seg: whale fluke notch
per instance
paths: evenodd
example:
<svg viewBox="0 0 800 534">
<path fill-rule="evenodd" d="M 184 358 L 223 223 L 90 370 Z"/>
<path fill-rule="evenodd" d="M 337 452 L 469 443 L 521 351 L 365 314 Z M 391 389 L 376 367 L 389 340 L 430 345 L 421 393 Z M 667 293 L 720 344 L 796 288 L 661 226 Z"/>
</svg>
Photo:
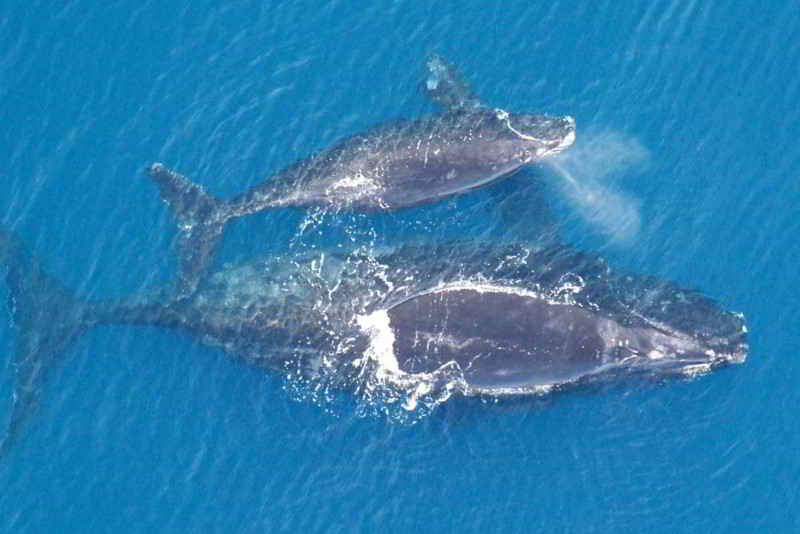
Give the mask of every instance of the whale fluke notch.
<svg viewBox="0 0 800 534">
<path fill-rule="evenodd" d="M 226 222 L 229 217 L 224 208 L 224 201 L 207 193 L 203 187 L 193 182 L 183 175 L 169 169 L 161 163 L 154 163 L 146 169 L 149 175 L 159 188 L 161 198 L 170 208 L 177 220 L 179 231 L 177 242 L 179 253 L 179 270 L 176 289 L 178 296 L 188 296 L 194 293 L 201 278 L 205 275 L 212 263 L 217 247 L 221 240 Z"/>
<path fill-rule="evenodd" d="M 426 66 L 429 72 L 429 76 L 423 85 L 429 98 L 452 111 L 476 109 L 483 107 L 478 98 L 472 91 L 462 74 L 442 57 L 434 54 L 427 59 Z"/>
</svg>

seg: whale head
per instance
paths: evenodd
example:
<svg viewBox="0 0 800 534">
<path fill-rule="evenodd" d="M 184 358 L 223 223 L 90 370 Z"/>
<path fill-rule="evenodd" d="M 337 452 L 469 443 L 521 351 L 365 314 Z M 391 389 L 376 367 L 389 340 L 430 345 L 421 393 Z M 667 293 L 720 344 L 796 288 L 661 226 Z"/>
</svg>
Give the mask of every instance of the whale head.
<svg viewBox="0 0 800 534">
<path fill-rule="evenodd" d="M 631 367 L 637 367 L 660 374 L 683 375 L 690 376 L 707 372 L 725 365 L 744 363 L 748 352 L 747 331 L 742 314 L 723 312 L 717 317 L 707 317 L 705 321 L 697 322 L 691 329 L 679 330 L 663 323 L 653 322 L 647 327 L 630 329 L 627 337 L 628 345 L 627 349 L 635 351 L 635 356 L 631 358 L 629 350 L 620 351 L 626 356 Z"/>
<path fill-rule="evenodd" d="M 703 373 L 728 364 L 740 364 L 746 360 L 749 348 L 746 323 L 743 314 L 726 310 L 715 301 L 695 291 L 683 289 L 672 283 L 648 277 L 635 278 L 623 277 L 615 284 L 619 290 L 624 282 L 624 289 L 617 294 L 626 311 L 627 318 L 624 338 L 630 351 L 622 350 L 619 354 L 623 359 L 627 357 L 631 366 L 653 371 L 658 374 L 694 375 Z"/>
<path fill-rule="evenodd" d="M 522 114 L 510 113 L 500 109 L 495 109 L 494 112 L 498 121 L 514 136 L 529 142 L 529 152 L 533 161 L 561 152 L 572 145 L 575 140 L 575 119 L 569 116 L 553 116 L 538 114 Z"/>
</svg>

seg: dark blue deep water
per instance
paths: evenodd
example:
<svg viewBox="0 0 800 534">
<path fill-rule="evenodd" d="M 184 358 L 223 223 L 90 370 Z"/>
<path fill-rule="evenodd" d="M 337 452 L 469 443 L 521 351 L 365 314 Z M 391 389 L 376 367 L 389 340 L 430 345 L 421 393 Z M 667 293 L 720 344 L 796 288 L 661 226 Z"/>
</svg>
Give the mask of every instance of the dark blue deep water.
<svg viewBox="0 0 800 534">
<path fill-rule="evenodd" d="M 235 222 L 218 261 L 351 242 L 359 246 L 379 246 L 413 240 L 535 238 L 547 225 L 564 241 L 607 258 L 615 266 L 676 281 L 746 315 L 751 348 L 747 362 L 702 377 L 561 393 L 529 402 L 490 404 L 453 399 L 411 425 L 366 410 L 346 394 L 329 400 L 179 334 L 152 328 L 109 326 L 89 332 L 62 354 L 43 387 L 41 406 L 18 444 L 0 466 L 0 532 L 654 532 L 800 532 L 800 362 L 799 264 L 800 260 L 800 20 L 795 0 L 723 2 L 480 2 L 252 2 L 132 2 L 9 0 L 0 9 L 0 222 L 21 236 L 49 271 L 71 289 L 96 298 L 122 296 L 171 279 L 175 225 L 143 170 L 148 163 L 163 160 L 221 196 L 231 196 L 297 159 L 390 117 L 413 117 L 435 109 L 420 90 L 426 55 L 439 52 L 459 67 L 485 101 L 505 109 L 573 115 L 579 128 L 573 155 L 565 161 L 581 189 L 565 189 L 556 175 L 533 169 L 497 186 L 439 203 L 392 214 L 358 215 L 279 210 Z M 0 327 L 0 422 L 10 417 L 16 333 L 5 310 Z"/>
</svg>

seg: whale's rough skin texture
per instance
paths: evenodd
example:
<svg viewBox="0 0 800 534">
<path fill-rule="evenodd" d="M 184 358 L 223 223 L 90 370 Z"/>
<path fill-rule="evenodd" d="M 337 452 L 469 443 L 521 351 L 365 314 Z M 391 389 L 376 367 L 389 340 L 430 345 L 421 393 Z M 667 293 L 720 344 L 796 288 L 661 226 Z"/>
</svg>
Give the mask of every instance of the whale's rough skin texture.
<svg viewBox="0 0 800 534">
<path fill-rule="evenodd" d="M 159 188 L 162 199 L 169 204 L 179 222 L 180 268 L 177 279 L 178 291 L 185 296 L 192 293 L 209 268 L 230 219 L 270 209 L 285 207 L 317 207 L 364 211 L 395 210 L 432 202 L 488 184 L 568 148 L 575 140 L 575 122 L 571 117 L 509 112 L 484 106 L 472 92 L 459 72 L 437 55 L 426 62 L 429 76 L 423 87 L 429 98 L 444 107 L 443 111 L 411 120 L 391 120 L 345 139 L 325 150 L 296 162 L 230 200 L 217 198 L 189 179 L 158 162 L 150 166 L 147 171 Z"/>
<path fill-rule="evenodd" d="M 226 208 L 237 214 L 249 213 L 268 207 L 291 206 L 328 206 L 345 209 L 374 210 L 406 208 L 472 189 L 513 173 L 524 166 L 561 151 L 570 146 L 574 137 L 574 122 L 571 118 L 529 114 L 504 114 L 496 110 L 478 109 L 425 116 L 413 121 L 394 121 L 347 139 L 328 150 L 299 162 L 231 201 Z"/>
<path fill-rule="evenodd" d="M 742 315 L 727 312 L 712 300 L 659 279 L 615 272 L 602 259 L 561 246 L 535 251 L 520 245 L 494 246 L 456 242 L 441 246 L 409 246 L 381 253 L 319 254 L 279 257 L 229 267 L 212 275 L 191 299 L 162 303 L 131 301 L 105 305 L 101 321 L 151 324 L 178 328 L 239 354 L 256 364 L 314 375 L 324 366 L 342 382 L 362 377 L 360 365 L 371 358 L 407 380 L 455 365 L 462 393 L 525 393 L 602 376 L 607 372 L 631 371 L 663 375 L 694 372 L 744 360 L 748 349 Z M 364 327 L 364 318 L 387 314 L 391 354 L 382 362 L 373 350 L 379 332 Z"/>
</svg>

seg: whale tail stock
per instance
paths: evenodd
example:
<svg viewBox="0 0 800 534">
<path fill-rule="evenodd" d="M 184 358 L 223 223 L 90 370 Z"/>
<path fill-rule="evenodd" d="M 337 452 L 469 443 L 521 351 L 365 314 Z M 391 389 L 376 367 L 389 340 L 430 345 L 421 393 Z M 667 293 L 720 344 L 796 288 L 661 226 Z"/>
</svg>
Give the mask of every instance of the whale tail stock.
<svg viewBox="0 0 800 534">
<path fill-rule="evenodd" d="M 0 459 L 4 458 L 13 445 L 19 438 L 26 423 L 39 404 L 41 387 L 48 373 L 55 367 L 58 356 L 66 349 L 86 330 L 97 323 L 90 315 L 91 309 L 87 302 L 72 295 L 59 283 L 44 271 L 37 260 L 29 254 L 10 230 L 0 227 L 0 265 L 6 266 L 6 280 L 9 292 L 9 308 L 14 325 L 18 331 L 14 358 L 15 380 L 11 413 L 5 435 L 0 431 Z"/>
</svg>

